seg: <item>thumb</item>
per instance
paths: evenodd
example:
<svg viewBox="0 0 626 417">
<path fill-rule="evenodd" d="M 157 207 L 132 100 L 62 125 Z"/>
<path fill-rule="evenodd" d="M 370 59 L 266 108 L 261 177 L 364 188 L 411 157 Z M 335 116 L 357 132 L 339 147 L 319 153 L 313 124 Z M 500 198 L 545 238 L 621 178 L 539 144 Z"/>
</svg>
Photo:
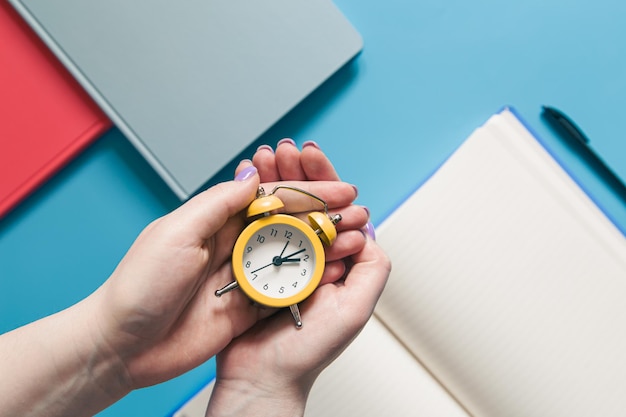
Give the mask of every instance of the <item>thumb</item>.
<svg viewBox="0 0 626 417">
<path fill-rule="evenodd" d="M 235 180 L 218 184 L 197 195 L 170 214 L 180 230 L 202 240 L 206 240 L 222 228 L 228 219 L 247 207 L 256 196 L 257 190 L 260 184 L 260 178 L 256 168 L 250 165 L 238 174 Z"/>
</svg>

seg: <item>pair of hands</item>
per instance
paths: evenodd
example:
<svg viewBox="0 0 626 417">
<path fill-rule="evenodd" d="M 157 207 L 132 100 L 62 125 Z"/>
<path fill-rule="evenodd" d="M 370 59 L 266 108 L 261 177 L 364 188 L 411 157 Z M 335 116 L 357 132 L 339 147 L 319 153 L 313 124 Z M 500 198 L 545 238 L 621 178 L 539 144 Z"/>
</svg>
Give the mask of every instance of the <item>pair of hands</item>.
<svg viewBox="0 0 626 417">
<path fill-rule="evenodd" d="M 342 182 L 325 154 L 313 143 L 307 143 L 300 152 L 290 140 L 279 142 L 275 153 L 268 147 L 260 147 L 252 161 L 243 161 L 236 170 L 236 180 L 218 185 L 200 194 L 173 212 L 153 222 L 142 232 L 112 275 L 89 299 L 96 312 L 92 317 L 95 321 L 91 337 L 100 356 L 116 362 L 120 388 L 127 391 L 167 380 L 194 368 L 217 354 L 218 380 L 209 413 L 218 414 L 233 404 L 231 398 L 245 391 L 282 401 L 294 401 L 293 408 L 302 407 L 315 378 L 353 339 L 368 320 L 388 277 L 390 266 L 388 258 L 362 230 L 369 222 L 366 208 L 352 204 L 357 195 L 354 186 Z M 335 244 L 327 250 L 327 264 L 321 285 L 300 307 L 305 325 L 301 331 L 295 330 L 290 312 L 265 309 L 254 305 L 238 290 L 216 299 L 214 292 L 232 280 L 230 258 L 232 247 L 245 222 L 241 212 L 253 200 L 260 182 L 270 191 L 277 181 L 285 181 L 318 195 L 327 202 L 331 213 L 340 212 L 344 218 L 337 226 L 339 232 Z M 316 201 L 292 192 L 284 202 L 288 212 L 317 210 Z"/>
</svg>

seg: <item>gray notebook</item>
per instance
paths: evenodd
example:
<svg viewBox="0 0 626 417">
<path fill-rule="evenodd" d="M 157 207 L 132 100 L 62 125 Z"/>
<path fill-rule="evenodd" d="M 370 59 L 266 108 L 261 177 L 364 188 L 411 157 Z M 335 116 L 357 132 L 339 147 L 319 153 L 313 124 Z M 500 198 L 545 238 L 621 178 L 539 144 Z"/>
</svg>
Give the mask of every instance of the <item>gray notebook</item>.
<svg viewBox="0 0 626 417">
<path fill-rule="evenodd" d="M 179 197 L 183 200 L 196 191 L 233 158 L 361 50 L 363 40 L 330 0 L 207 0 L 203 1 L 123 0 L 96 1 L 92 0 L 9 0 Z"/>
</svg>

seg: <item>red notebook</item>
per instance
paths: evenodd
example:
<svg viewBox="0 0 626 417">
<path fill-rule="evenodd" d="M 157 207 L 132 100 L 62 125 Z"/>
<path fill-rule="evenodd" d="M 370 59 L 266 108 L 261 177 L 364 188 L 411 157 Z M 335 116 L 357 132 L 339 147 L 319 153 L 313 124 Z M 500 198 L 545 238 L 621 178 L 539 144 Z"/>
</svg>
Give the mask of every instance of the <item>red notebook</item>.
<svg viewBox="0 0 626 417">
<path fill-rule="evenodd" d="M 4 215 L 112 125 L 109 120 L 38 37 L 5 0 L 0 0 L 0 218 Z"/>
</svg>

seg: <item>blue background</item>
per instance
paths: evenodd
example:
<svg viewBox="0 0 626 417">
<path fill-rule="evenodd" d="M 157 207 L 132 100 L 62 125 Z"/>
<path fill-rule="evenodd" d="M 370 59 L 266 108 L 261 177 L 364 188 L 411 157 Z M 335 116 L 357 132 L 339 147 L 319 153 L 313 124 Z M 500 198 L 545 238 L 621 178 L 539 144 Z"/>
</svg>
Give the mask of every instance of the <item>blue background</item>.
<svg viewBox="0 0 626 417">
<path fill-rule="evenodd" d="M 248 158 L 261 143 L 274 144 L 283 137 L 292 137 L 299 143 L 315 139 L 332 158 L 343 179 L 359 186 L 359 203 L 369 207 L 376 225 L 425 180 L 470 133 L 504 105 L 512 105 L 544 140 L 547 147 L 621 228 L 626 231 L 626 194 L 615 187 L 590 164 L 559 140 L 540 117 L 541 104 L 554 105 L 571 115 L 591 138 L 597 149 L 620 170 L 626 163 L 625 118 L 621 117 L 626 104 L 626 3 L 615 1 L 540 1 L 506 2 L 482 0 L 472 1 L 338 0 L 334 1 L 364 37 L 364 52 L 329 80 L 241 155 Z M 174 209 L 180 203 L 116 128 L 111 130 L 0 222 L 0 333 L 65 308 L 89 294 L 108 277 L 140 231 L 153 219 Z M 213 376 L 215 363 L 211 362 L 167 383 L 134 392 L 100 415 L 104 416 L 131 415 L 167 416 Z M 210 183 L 232 178 L 235 160 Z"/>
</svg>

